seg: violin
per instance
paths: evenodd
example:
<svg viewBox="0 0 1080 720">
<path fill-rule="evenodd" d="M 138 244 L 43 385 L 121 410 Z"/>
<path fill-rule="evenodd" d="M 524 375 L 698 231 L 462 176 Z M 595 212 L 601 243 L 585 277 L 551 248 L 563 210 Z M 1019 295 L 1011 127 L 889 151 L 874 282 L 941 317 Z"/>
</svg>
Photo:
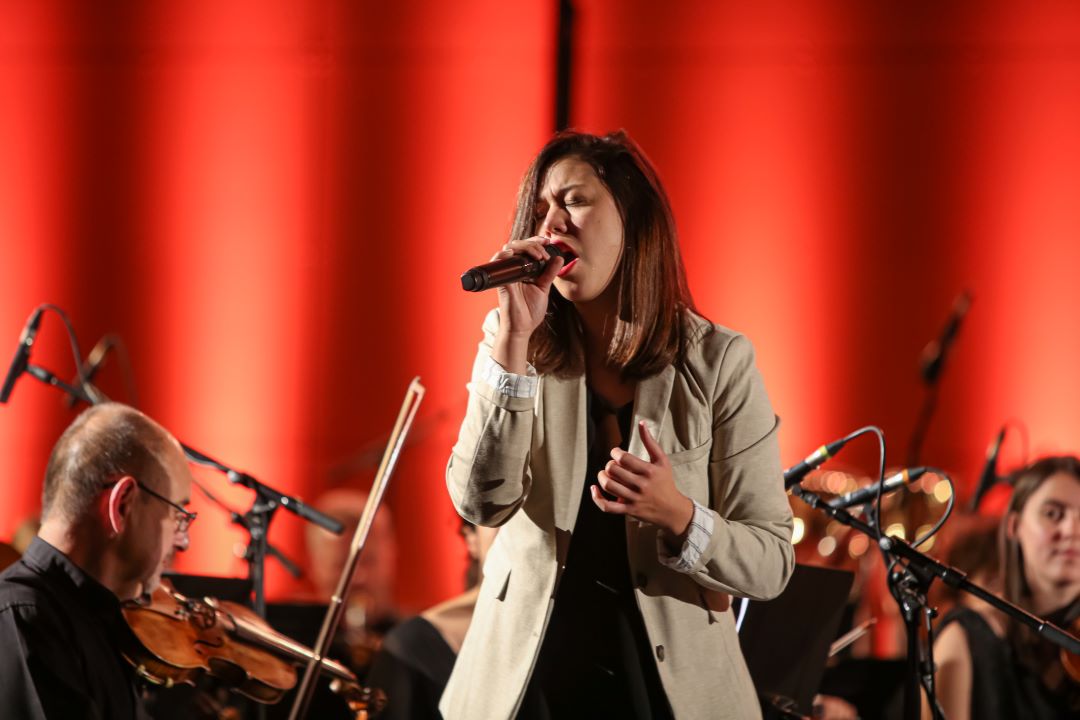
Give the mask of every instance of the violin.
<svg viewBox="0 0 1080 720">
<path fill-rule="evenodd" d="M 137 675 L 151 683 L 168 687 L 181 683 L 193 685 L 206 674 L 218 679 L 235 691 L 257 702 L 271 704 L 277 702 L 297 684 L 296 666 L 311 660 L 313 651 L 273 629 L 253 611 L 239 604 L 212 598 L 196 599 L 186 597 L 163 583 L 151 596 L 149 602 L 140 600 L 123 603 L 122 612 L 132 633 L 124 641 L 123 656 L 133 666 Z M 330 688 L 346 702 L 357 720 L 367 720 L 369 713 L 377 713 L 386 702 L 385 695 L 380 691 L 362 687 L 349 669 L 330 659 L 322 658 L 321 671 L 332 678 Z"/>
<path fill-rule="evenodd" d="M 1076 683 L 1080 683 L 1080 654 L 1072 653 L 1064 648 L 1060 648 L 1060 660 L 1067 675 Z M 1080 637 L 1080 616 L 1069 626 L 1069 631 L 1075 636 Z"/>
</svg>

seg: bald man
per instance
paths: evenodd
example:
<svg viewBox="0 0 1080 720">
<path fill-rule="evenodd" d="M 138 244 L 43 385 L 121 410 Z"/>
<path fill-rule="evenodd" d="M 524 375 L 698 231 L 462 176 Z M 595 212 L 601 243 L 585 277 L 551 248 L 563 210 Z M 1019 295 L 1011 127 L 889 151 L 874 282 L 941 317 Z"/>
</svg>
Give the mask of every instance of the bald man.
<svg viewBox="0 0 1080 720">
<path fill-rule="evenodd" d="M 133 408 L 111 402 L 88 409 L 73 422 L 53 448 L 45 475 L 41 529 L 19 562 L 0 574 L 0 707 L 5 718 L 147 718 L 134 684 L 135 674 L 121 656 L 121 639 L 127 630 L 120 603 L 154 591 L 174 552 L 188 547 L 187 529 L 194 515 L 183 508 L 189 500 L 192 475 L 179 444 L 164 428 Z"/>
</svg>

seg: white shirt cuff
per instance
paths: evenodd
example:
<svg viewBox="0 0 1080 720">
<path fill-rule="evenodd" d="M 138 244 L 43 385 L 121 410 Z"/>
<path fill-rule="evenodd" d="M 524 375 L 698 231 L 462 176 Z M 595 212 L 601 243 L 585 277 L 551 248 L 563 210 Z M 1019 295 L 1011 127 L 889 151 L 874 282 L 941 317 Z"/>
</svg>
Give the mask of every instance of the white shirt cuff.
<svg viewBox="0 0 1080 720">
<path fill-rule="evenodd" d="M 710 542 L 714 528 L 714 518 L 711 512 L 694 500 L 694 512 L 688 530 L 687 535 L 679 554 L 675 556 L 671 555 L 668 551 L 662 535 L 657 534 L 658 559 L 664 565 L 680 572 L 687 573 L 692 572 Z"/>
<path fill-rule="evenodd" d="M 531 364 L 527 364 L 527 375 L 521 375 L 513 373 L 507 371 L 489 356 L 487 356 L 478 370 L 478 377 L 473 379 L 485 383 L 503 395 L 519 398 L 533 398 L 536 394 L 538 376 L 535 369 Z"/>
</svg>

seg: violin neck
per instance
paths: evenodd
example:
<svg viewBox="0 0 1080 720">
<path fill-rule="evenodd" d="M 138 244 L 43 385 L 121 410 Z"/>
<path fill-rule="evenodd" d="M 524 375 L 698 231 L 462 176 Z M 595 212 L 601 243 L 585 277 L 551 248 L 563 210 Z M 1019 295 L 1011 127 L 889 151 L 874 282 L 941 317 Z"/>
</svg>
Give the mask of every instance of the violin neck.
<svg viewBox="0 0 1080 720">
<path fill-rule="evenodd" d="M 308 663 L 315 654 L 312 650 L 284 635 L 255 625 L 238 616 L 230 615 L 230 619 L 234 625 L 237 635 L 246 640 L 280 656 L 301 663 Z M 348 681 L 356 680 L 352 672 L 342 665 L 331 659 L 321 657 L 321 666 L 323 671 L 336 678 Z"/>
</svg>

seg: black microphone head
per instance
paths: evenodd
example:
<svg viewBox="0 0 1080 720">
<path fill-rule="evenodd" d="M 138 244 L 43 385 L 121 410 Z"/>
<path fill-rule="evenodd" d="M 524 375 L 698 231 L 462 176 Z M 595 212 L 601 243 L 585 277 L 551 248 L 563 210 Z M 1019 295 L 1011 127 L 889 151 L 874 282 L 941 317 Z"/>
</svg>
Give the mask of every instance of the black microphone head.
<svg viewBox="0 0 1080 720">
<path fill-rule="evenodd" d="M 553 257 L 559 257 L 563 259 L 565 265 L 577 258 L 576 254 L 572 252 L 569 248 L 554 244 L 548 244 L 543 247 Z"/>
<path fill-rule="evenodd" d="M 26 369 L 27 361 L 24 350 L 24 345 L 20 343 L 6 376 L 2 387 L 0 387 L 0 404 L 6 404 L 8 401 L 13 390 L 15 383 Z"/>
<path fill-rule="evenodd" d="M 469 270 L 461 275 L 461 282 L 463 290 L 472 292 L 480 289 L 479 286 L 480 282 L 478 278 L 475 270 Z"/>
</svg>

